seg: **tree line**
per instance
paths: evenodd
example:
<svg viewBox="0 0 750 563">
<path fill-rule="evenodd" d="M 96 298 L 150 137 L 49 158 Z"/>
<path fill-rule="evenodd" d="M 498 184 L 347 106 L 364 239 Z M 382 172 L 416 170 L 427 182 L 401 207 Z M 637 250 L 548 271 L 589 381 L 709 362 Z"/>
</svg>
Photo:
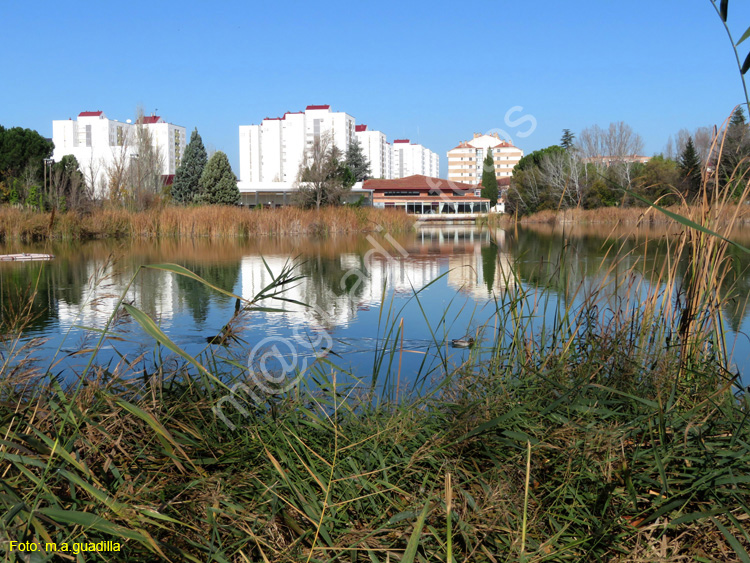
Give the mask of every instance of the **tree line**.
<svg viewBox="0 0 750 563">
<path fill-rule="evenodd" d="M 645 205 L 632 193 L 664 205 L 693 200 L 702 192 L 704 173 L 714 180 L 706 183 L 708 190 L 734 183 L 737 196 L 741 191 L 741 183 L 750 155 L 750 133 L 742 108 L 738 107 L 734 112 L 722 138 L 718 138 L 709 128 L 700 128 L 693 133 L 683 130 L 678 135 L 676 153 L 672 137 L 668 142 L 665 152 L 642 162 L 643 144 L 642 138 L 623 122 L 613 123 L 606 129 L 596 126 L 584 129 L 577 138 L 569 129 L 564 130 L 560 143 L 533 152 L 523 157 L 514 168 L 510 186 L 506 192 L 508 210 L 523 215 L 549 209 L 582 208 L 587 209 L 617 206 L 638 206 Z"/>
<path fill-rule="evenodd" d="M 209 158 L 198 131 L 194 130 L 171 185 L 167 185 L 162 173 L 163 158 L 146 127 L 136 127 L 134 138 L 112 148 L 112 157 L 106 164 L 98 186 L 96 185 L 102 163 L 89 161 L 83 168 L 74 155 L 65 155 L 58 163 L 51 160 L 55 144 L 35 131 L 19 127 L 7 128 L 0 125 L 0 202 L 45 211 L 55 209 L 62 212 L 69 210 L 86 211 L 95 205 L 112 204 L 135 210 L 141 210 L 170 201 L 183 204 L 213 204 L 236 205 L 241 201 L 236 179 L 225 153 L 218 151 Z M 128 143 L 133 143 L 134 154 L 127 151 Z"/>
</svg>

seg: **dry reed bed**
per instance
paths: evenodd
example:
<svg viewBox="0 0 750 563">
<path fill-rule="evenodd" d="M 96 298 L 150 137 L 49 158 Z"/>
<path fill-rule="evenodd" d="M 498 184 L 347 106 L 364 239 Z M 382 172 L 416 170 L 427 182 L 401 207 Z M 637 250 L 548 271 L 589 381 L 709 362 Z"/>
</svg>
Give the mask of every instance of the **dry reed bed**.
<svg viewBox="0 0 750 563">
<path fill-rule="evenodd" d="M 605 207 L 596 209 L 579 209 L 545 210 L 518 219 L 518 223 L 586 224 L 618 223 L 628 225 L 651 224 L 675 224 L 674 220 L 652 208 L 636 207 L 623 208 L 615 207 Z M 743 204 L 738 205 L 728 204 L 723 207 L 718 220 L 727 223 L 731 221 L 735 225 L 743 225 L 750 224 L 750 206 Z M 666 208 L 670 211 L 683 215 L 693 215 L 700 210 L 698 206 L 675 206 Z M 732 216 L 737 211 L 737 218 Z"/>
<path fill-rule="evenodd" d="M 254 210 L 220 206 L 186 207 L 167 206 L 140 212 L 105 208 L 81 215 L 71 212 L 54 214 L 10 207 L 0 207 L 0 239 L 30 242 L 50 239 L 63 240 L 77 240 L 103 238 L 174 237 L 239 237 L 276 234 L 321 235 L 382 230 L 390 232 L 404 232 L 413 228 L 414 219 L 399 211 L 343 207 L 306 210 L 290 207 L 275 209 Z"/>
</svg>

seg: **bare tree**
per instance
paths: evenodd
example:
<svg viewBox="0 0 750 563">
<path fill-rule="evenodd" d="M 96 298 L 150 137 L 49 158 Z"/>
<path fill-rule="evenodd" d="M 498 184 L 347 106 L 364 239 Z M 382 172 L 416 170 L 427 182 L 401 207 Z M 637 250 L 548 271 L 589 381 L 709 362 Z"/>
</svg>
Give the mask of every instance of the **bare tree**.
<svg viewBox="0 0 750 563">
<path fill-rule="evenodd" d="M 128 191 L 128 181 L 130 162 L 130 154 L 128 142 L 124 141 L 120 146 L 112 147 L 112 156 L 106 165 L 104 175 L 105 175 L 107 187 L 106 192 L 112 202 L 119 203 L 123 201 Z"/>
<path fill-rule="evenodd" d="M 611 162 L 624 161 L 643 153 L 644 145 L 641 136 L 634 132 L 630 126 L 622 121 L 618 123 L 611 123 L 606 131 L 597 125 L 584 129 L 579 136 L 578 146 L 583 157 L 589 159 L 593 162 L 599 162 L 608 166 Z"/>
<path fill-rule="evenodd" d="M 133 136 L 133 149 L 131 153 L 128 172 L 129 196 L 132 205 L 139 210 L 145 209 L 158 199 L 164 187 L 162 172 L 164 167 L 164 157 L 145 121 L 143 111 L 139 109 Z"/>
<path fill-rule="evenodd" d="M 549 187 L 549 196 L 558 200 L 563 207 L 578 206 L 582 201 L 584 193 L 584 185 L 581 179 L 581 163 L 573 151 L 551 153 L 544 156 L 539 166 L 540 174 L 539 181 Z"/>
<path fill-rule="evenodd" d="M 310 149 L 306 151 L 300 167 L 295 185 L 296 189 L 293 200 L 297 205 L 305 207 L 314 207 L 318 210 L 322 205 L 339 204 L 343 195 L 347 191 L 342 174 L 342 153 L 332 142 L 330 135 L 324 134 L 315 139 Z"/>
<path fill-rule="evenodd" d="M 675 154 L 674 141 L 672 135 L 670 135 L 664 148 L 662 152 L 664 157 L 669 160 L 675 160 Z"/>
<path fill-rule="evenodd" d="M 582 131 L 579 137 L 579 149 L 585 161 L 594 164 L 600 171 L 607 168 L 614 172 L 617 180 L 627 188 L 632 188 L 632 171 L 636 161 L 636 157 L 643 153 L 644 145 L 642 138 L 627 124 L 621 121 L 617 123 L 611 123 L 606 131 L 597 125 L 595 125 Z"/>
<path fill-rule="evenodd" d="M 103 165 L 102 160 L 95 158 L 92 150 L 87 163 L 82 162 L 82 173 L 87 192 L 89 199 L 107 194 L 107 175 L 106 166 Z M 103 166 L 105 173 L 100 176 Z"/>
</svg>

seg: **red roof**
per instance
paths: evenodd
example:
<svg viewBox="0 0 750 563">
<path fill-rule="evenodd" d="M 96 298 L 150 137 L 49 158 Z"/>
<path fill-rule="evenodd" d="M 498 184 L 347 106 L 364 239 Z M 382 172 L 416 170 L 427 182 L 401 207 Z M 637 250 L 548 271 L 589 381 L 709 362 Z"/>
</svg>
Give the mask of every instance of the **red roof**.
<svg viewBox="0 0 750 563">
<path fill-rule="evenodd" d="M 289 111 L 284 114 L 284 118 L 286 115 L 295 114 L 303 114 L 305 113 L 301 111 L 293 112 L 289 112 Z"/>
<path fill-rule="evenodd" d="M 364 182 L 363 189 L 374 190 L 405 190 L 434 189 L 442 191 L 472 191 L 478 188 L 476 185 L 452 181 L 421 175 L 413 175 L 404 178 L 391 180 L 375 179 L 369 179 Z"/>
<path fill-rule="evenodd" d="M 79 114 L 79 117 L 88 117 L 101 116 L 104 112 L 100 110 L 101 111 L 84 111 Z"/>
<path fill-rule="evenodd" d="M 153 124 L 158 123 L 161 118 L 158 116 L 153 115 L 151 116 L 142 116 L 138 121 L 138 123 L 145 124 Z"/>
<path fill-rule="evenodd" d="M 284 118 L 280 117 L 276 117 L 272 118 L 267 117 L 262 121 L 278 120 L 282 120 Z"/>
<path fill-rule="evenodd" d="M 367 131 L 367 125 L 355 125 L 355 132 L 362 132 Z"/>
<path fill-rule="evenodd" d="M 393 141 L 395 145 L 395 143 L 410 143 L 410 140 L 408 139 L 398 139 Z"/>
<path fill-rule="evenodd" d="M 319 110 L 330 109 L 330 105 L 308 105 L 305 110 Z"/>
</svg>

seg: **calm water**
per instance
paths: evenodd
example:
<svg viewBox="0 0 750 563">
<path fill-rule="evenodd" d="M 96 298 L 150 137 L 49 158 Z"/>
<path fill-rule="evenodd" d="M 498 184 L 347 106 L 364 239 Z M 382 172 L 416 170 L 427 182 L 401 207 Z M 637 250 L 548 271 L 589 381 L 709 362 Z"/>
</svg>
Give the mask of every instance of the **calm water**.
<svg viewBox="0 0 750 563">
<path fill-rule="evenodd" d="M 0 263 L 0 293 L 3 317 L 8 321 L 36 287 L 31 315 L 23 334 L 42 370 L 52 365 L 52 372 L 68 379 L 80 373 L 99 334 L 91 330 L 103 327 L 123 294 L 126 302 L 146 312 L 175 343 L 194 356 L 208 349 L 233 358 L 239 364 L 271 362 L 269 369 L 308 365 L 327 348 L 333 349 L 329 358 L 358 378 L 369 379 L 380 348 L 395 352 L 382 355 L 385 370 L 402 374 L 405 381 L 419 371 L 426 377 L 437 374 L 442 361 L 455 366 L 466 358 L 467 351 L 449 347 L 445 342 L 475 334 L 482 325 L 492 326 L 493 314 L 509 288 L 548 288 L 554 300 L 574 303 L 601 282 L 601 264 L 611 268 L 614 280 L 632 267 L 646 279 L 662 266 L 670 234 L 664 231 L 610 232 L 606 229 L 570 230 L 542 228 L 492 231 L 457 226 L 425 228 L 402 238 L 353 236 L 314 240 L 292 237 L 267 237 L 246 241 L 175 240 L 123 242 L 99 241 L 77 245 L 5 246 L 0 252 L 52 252 L 57 256 L 52 262 Z M 96 360 L 112 367 L 128 361 L 134 371 L 150 368 L 163 350 L 126 314 L 115 318 L 114 339 L 107 339 Z M 724 319 L 732 331 L 733 359 L 747 380 L 750 363 L 746 301 L 750 289 L 749 257 L 736 255 L 729 278 L 734 288 Z M 248 299 L 258 294 L 291 260 L 296 264 L 295 273 L 302 276 L 281 295 L 288 301 L 268 299 L 258 305 L 285 311 L 257 311 L 235 316 L 235 299 L 212 290 L 195 281 L 165 271 L 138 267 L 166 263 L 181 264 L 215 285 Z M 228 348 L 210 342 L 231 320 L 236 338 Z M 403 322 L 403 344 L 383 344 L 389 327 Z M 604 291 L 608 306 L 617 308 L 624 283 Z M 5 343 L 4 357 L 14 356 Z"/>
</svg>

